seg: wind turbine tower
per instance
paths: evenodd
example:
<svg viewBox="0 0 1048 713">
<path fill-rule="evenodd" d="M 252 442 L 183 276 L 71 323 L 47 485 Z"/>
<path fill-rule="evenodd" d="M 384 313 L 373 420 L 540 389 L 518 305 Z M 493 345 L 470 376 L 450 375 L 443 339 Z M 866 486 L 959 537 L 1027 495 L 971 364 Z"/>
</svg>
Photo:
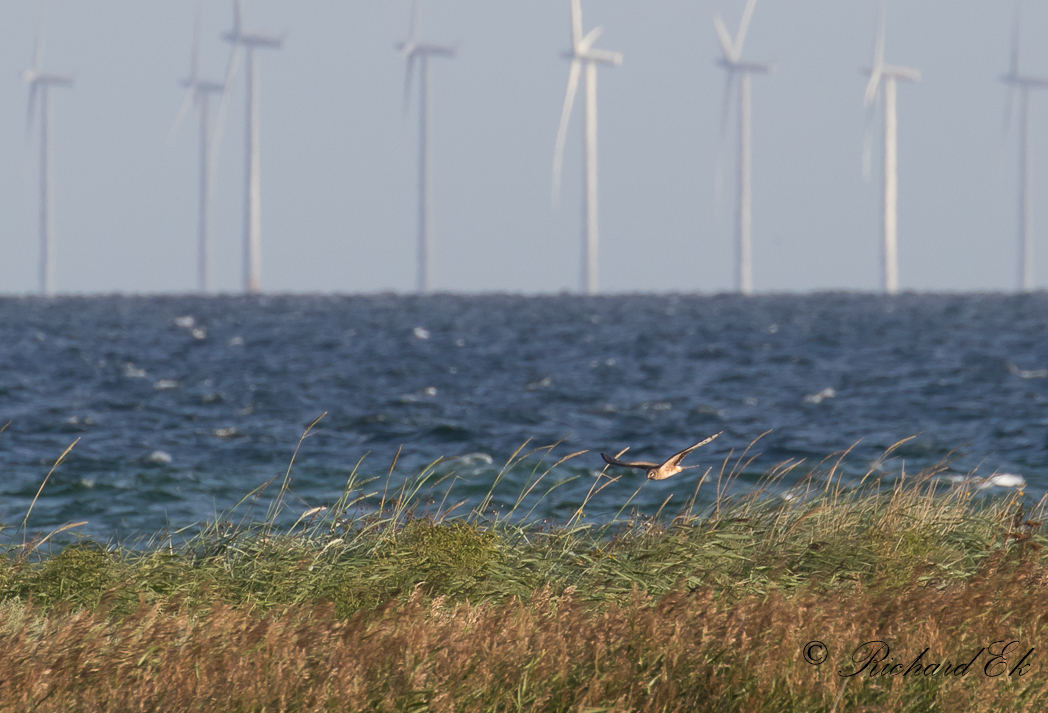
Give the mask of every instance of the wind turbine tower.
<svg viewBox="0 0 1048 713">
<path fill-rule="evenodd" d="M 883 204 L 883 288 L 885 293 L 892 295 L 898 292 L 897 202 L 898 192 L 897 157 L 897 118 L 896 85 L 898 80 L 909 81 L 920 81 L 920 70 L 896 65 L 888 65 L 884 63 L 886 11 L 883 2 L 880 7 L 878 28 L 876 34 L 872 67 L 864 71 L 871 76 L 866 88 L 864 102 L 869 110 L 873 109 L 883 86 L 884 94 L 884 181 Z"/>
<path fill-rule="evenodd" d="M 41 252 L 39 276 L 39 290 L 42 295 L 49 297 L 55 294 L 56 263 L 52 173 L 53 165 L 50 137 L 52 122 L 52 111 L 48 93 L 52 86 L 72 86 L 73 80 L 70 76 L 50 74 L 43 72 L 44 36 L 42 24 L 35 45 L 33 66 L 23 72 L 22 79 L 29 87 L 27 130 L 31 127 L 36 99 L 39 95 L 41 124 L 40 145 L 40 244 Z"/>
<path fill-rule="evenodd" d="M 194 103 L 199 111 L 199 173 L 198 246 L 197 282 L 199 291 L 207 294 L 210 284 L 208 220 L 211 193 L 209 180 L 210 154 L 208 139 L 208 120 L 209 98 L 211 94 L 219 94 L 225 92 L 225 84 L 202 80 L 198 77 L 200 23 L 198 18 L 194 36 L 190 73 L 188 78 L 179 83 L 186 88 L 186 93 L 174 126 L 173 132 L 177 130 Z"/>
<path fill-rule="evenodd" d="M 754 73 L 767 74 L 775 69 L 771 64 L 747 62 L 742 61 L 741 56 L 747 30 L 757 0 L 748 0 L 744 10 L 736 38 L 732 38 L 720 16 L 715 14 L 714 23 L 724 56 L 716 62 L 727 72 L 722 112 L 722 125 L 726 123 L 731 92 L 737 80 L 739 91 L 739 112 L 738 203 L 736 253 L 736 276 L 735 289 L 745 296 L 753 292 L 752 266 L 752 219 L 751 160 L 752 156 L 751 139 L 752 128 L 751 113 L 751 90 L 750 75 Z"/>
<path fill-rule="evenodd" d="M 1012 37 L 1009 72 L 1000 78 L 1008 87 L 1009 94 L 1007 107 L 1010 113 L 1013 102 L 1013 90 L 1018 89 L 1020 106 L 1019 111 L 1019 132 L 1020 136 L 1019 159 L 1018 260 L 1017 287 L 1018 291 L 1030 291 L 1034 288 L 1032 210 L 1032 185 L 1031 138 L 1028 105 L 1029 93 L 1031 89 L 1048 89 L 1048 79 L 1019 74 L 1019 39 L 1020 27 L 1019 14 L 1017 9 Z"/>
<path fill-rule="evenodd" d="M 240 0 L 234 0 L 234 24 L 232 30 L 221 37 L 232 45 L 233 49 L 225 84 L 228 91 L 236 71 L 236 57 L 239 49 L 246 50 L 246 113 L 245 152 L 246 158 L 245 177 L 244 258 L 243 273 L 244 291 L 250 293 L 258 293 L 260 289 L 261 257 L 261 189 L 260 158 L 260 77 L 256 49 L 280 49 L 284 39 L 255 32 L 246 32 L 242 29 Z"/>
<path fill-rule="evenodd" d="M 420 76 L 418 186 L 418 232 L 416 289 L 419 294 L 429 294 L 432 290 L 432 229 L 430 213 L 429 163 L 429 61 L 430 57 L 454 57 L 457 51 L 452 47 L 421 42 L 421 0 L 415 0 L 413 8 L 409 39 L 394 46 L 406 57 L 407 63 L 404 92 L 405 112 L 408 106 L 413 71 L 417 60 L 420 67 Z"/>
<path fill-rule="evenodd" d="M 571 0 L 571 28 L 572 50 L 562 55 L 571 62 L 565 99 L 563 106 L 555 148 L 553 168 L 553 199 L 555 205 L 559 198 L 564 151 L 571 114 L 583 67 L 586 71 L 585 108 L 583 127 L 584 167 L 584 186 L 580 291 L 592 295 L 598 293 L 598 250 L 599 238 L 598 215 L 597 128 L 597 69 L 599 64 L 615 66 L 622 65 L 623 55 L 619 52 L 597 49 L 592 46 L 604 30 L 598 26 L 584 35 L 580 0 Z"/>
</svg>

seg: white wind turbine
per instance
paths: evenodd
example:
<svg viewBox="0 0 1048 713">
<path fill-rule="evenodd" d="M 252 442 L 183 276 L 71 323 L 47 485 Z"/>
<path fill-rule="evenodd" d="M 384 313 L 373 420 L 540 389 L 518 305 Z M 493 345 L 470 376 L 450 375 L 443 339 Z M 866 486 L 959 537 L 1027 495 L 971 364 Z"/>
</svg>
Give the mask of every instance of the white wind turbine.
<svg viewBox="0 0 1048 713">
<path fill-rule="evenodd" d="M 772 64 L 741 61 L 741 56 L 746 34 L 757 0 L 748 0 L 744 10 L 737 35 L 733 40 L 720 16 L 715 14 L 714 23 L 724 56 L 716 62 L 727 71 L 722 110 L 722 137 L 725 132 L 731 92 L 737 79 L 739 87 L 739 110 L 738 203 L 736 253 L 736 290 L 742 294 L 751 294 L 753 290 L 752 269 L 752 231 L 751 212 L 752 202 L 751 179 L 751 136 L 752 124 L 750 75 L 754 73 L 767 74 L 774 70 Z"/>
<path fill-rule="evenodd" d="M 53 165 L 50 138 L 52 123 L 52 111 L 48 93 L 51 86 L 72 86 L 73 80 L 69 76 L 50 74 L 43 72 L 44 38 L 43 22 L 41 24 L 35 44 L 33 67 L 23 71 L 22 80 L 29 85 L 27 131 L 31 129 L 36 98 L 39 94 L 41 109 L 40 164 L 40 242 L 41 256 L 39 272 L 39 290 L 43 296 L 55 295 L 55 278 L 56 268 L 52 173 Z"/>
<path fill-rule="evenodd" d="M 884 184 L 883 203 L 883 286 L 885 294 L 896 294 L 898 290 L 897 205 L 898 184 L 897 167 L 897 135 L 896 80 L 919 81 L 920 71 L 902 66 L 884 64 L 886 8 L 882 1 L 880 7 L 872 67 L 864 71 L 870 75 L 865 93 L 864 104 L 872 112 L 883 85 L 884 89 Z M 868 176 L 870 160 L 870 144 L 868 135 L 864 152 L 864 171 Z"/>
<path fill-rule="evenodd" d="M 454 57 L 456 52 L 453 47 L 430 44 L 421 42 L 421 0 L 414 1 L 409 39 L 394 46 L 406 57 L 407 62 L 404 91 L 404 105 L 407 112 L 413 72 L 416 61 L 420 64 L 419 142 L 417 275 L 416 288 L 421 295 L 432 292 L 432 267 L 431 262 L 432 242 L 432 229 L 430 213 L 429 164 L 429 62 L 430 57 Z"/>
<path fill-rule="evenodd" d="M 280 49 L 284 38 L 265 35 L 258 32 L 246 32 L 242 29 L 240 0 L 233 0 L 234 20 L 233 29 L 221 38 L 232 44 L 232 49 L 224 85 L 226 89 L 221 102 L 216 128 L 215 145 L 219 144 L 227 99 L 238 68 L 240 49 L 246 50 L 247 57 L 246 82 L 245 178 L 243 283 L 245 292 L 256 293 L 260 290 L 261 256 L 261 185 L 260 162 L 260 77 L 256 49 Z"/>
<path fill-rule="evenodd" d="M 1020 105 L 1019 112 L 1019 179 L 1020 183 L 1018 221 L 1018 261 L 1017 290 L 1022 291 L 1031 291 L 1034 287 L 1032 211 L 1032 172 L 1030 130 L 1028 111 L 1029 90 L 1034 89 L 1048 89 L 1048 79 L 1019 74 L 1019 48 L 1020 18 L 1017 5 L 1011 45 L 1009 72 L 1001 77 L 1001 81 L 1007 85 L 1009 94 L 1007 108 L 1010 114 L 1013 102 L 1013 90 L 1018 88 Z"/>
<path fill-rule="evenodd" d="M 571 63 L 566 93 L 556 142 L 553 167 L 553 198 L 555 205 L 559 198 L 563 157 L 568 128 L 583 66 L 586 70 L 585 111 L 583 124 L 584 148 L 584 188 L 580 290 L 585 294 L 596 294 L 598 290 L 598 245 L 599 241 L 598 222 L 597 143 L 597 64 L 617 66 L 623 63 L 622 53 L 592 48 L 593 44 L 603 31 L 603 27 L 597 27 L 583 35 L 582 14 L 580 0 L 571 0 L 571 26 L 572 50 L 563 54 Z"/>
<path fill-rule="evenodd" d="M 194 35 L 190 74 L 188 78 L 180 82 L 181 86 L 186 87 L 186 93 L 172 131 L 173 136 L 194 103 L 199 111 L 199 175 L 198 218 L 198 254 L 197 277 L 198 289 L 204 293 L 208 293 L 210 284 L 208 220 L 211 194 L 209 177 L 211 161 L 208 139 L 208 120 L 209 98 L 211 94 L 225 92 L 225 84 L 202 80 L 198 77 L 200 19 L 198 14 Z"/>
</svg>

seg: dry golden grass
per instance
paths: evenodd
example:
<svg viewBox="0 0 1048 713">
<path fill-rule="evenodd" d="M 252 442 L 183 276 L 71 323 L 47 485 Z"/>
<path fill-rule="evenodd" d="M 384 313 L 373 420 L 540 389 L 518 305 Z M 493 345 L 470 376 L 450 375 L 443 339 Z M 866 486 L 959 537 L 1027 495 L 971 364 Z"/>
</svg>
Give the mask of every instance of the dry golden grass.
<svg viewBox="0 0 1048 713">
<path fill-rule="evenodd" d="M 964 677 L 839 677 L 853 649 L 874 638 L 889 642 L 906 664 L 927 646 L 924 662 L 968 660 L 982 647 L 1001 639 L 1020 639 L 1023 653 L 1043 635 L 1048 614 L 1047 570 L 1040 565 L 1004 560 L 988 564 L 971 582 L 942 590 L 911 584 L 894 591 L 858 587 L 831 595 L 812 588 L 727 601 L 712 587 L 676 591 L 656 599 L 636 590 L 627 601 L 596 608 L 582 603 L 570 590 L 555 597 L 548 588 L 537 591 L 526 601 L 474 605 L 424 597 L 419 589 L 405 599 L 342 619 L 331 604 L 286 606 L 259 615 L 219 603 L 203 613 L 147 605 L 120 619 L 90 609 L 43 615 L 32 605 L 8 604 L 0 613 L 0 705 L 4 711 L 320 711 L 375 710 L 504 711 L 632 710 L 645 711 L 830 711 L 847 680 L 837 711 L 1042 711 L 1048 707 L 1048 677 L 1038 650 L 1024 676 L 989 678 L 976 668 Z M 813 638 L 828 643 L 831 655 L 821 667 L 804 662 L 801 651 Z"/>
</svg>

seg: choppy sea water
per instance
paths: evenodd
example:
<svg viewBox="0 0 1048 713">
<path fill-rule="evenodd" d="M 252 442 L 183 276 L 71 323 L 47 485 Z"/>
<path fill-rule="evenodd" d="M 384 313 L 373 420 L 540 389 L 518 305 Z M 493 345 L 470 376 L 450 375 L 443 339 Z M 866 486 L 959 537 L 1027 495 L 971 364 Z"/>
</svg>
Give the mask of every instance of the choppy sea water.
<svg viewBox="0 0 1048 713">
<path fill-rule="evenodd" d="M 132 538 L 213 518 L 260 484 L 284 473 L 304 428 L 324 411 L 328 413 L 301 447 L 292 474 L 289 517 L 336 500 L 355 464 L 381 490 L 395 454 L 401 449 L 390 488 L 440 456 L 471 456 L 443 467 L 450 501 L 475 505 L 488 492 L 501 466 L 521 446 L 561 443 L 546 462 L 580 449 L 590 451 L 557 468 L 544 483 L 570 480 L 544 498 L 535 513 L 561 520 L 582 501 L 603 464 L 598 454 L 630 447 L 629 456 L 656 460 L 719 430 L 725 434 L 686 461 L 715 468 L 762 435 L 736 488 L 746 489 L 778 462 L 805 459 L 795 473 L 853 445 L 844 469 L 858 475 L 898 440 L 914 435 L 885 467 L 912 472 L 953 455 L 955 472 L 1020 473 L 1036 498 L 1048 485 L 1048 295 L 905 295 L 894 297 L 834 293 L 799 296 L 548 296 L 377 296 L 0 298 L 0 424 L 11 423 L 0 435 L 0 522 L 20 523 L 49 468 L 68 445 L 80 439 L 43 489 L 28 525 L 32 531 L 87 519 L 80 531 L 100 537 Z M 672 493 L 678 505 L 691 496 L 704 468 L 650 483 L 634 470 L 598 493 L 589 510 L 613 513 L 643 484 L 631 505 L 652 514 Z M 513 469 L 496 487 L 495 504 L 512 505 L 533 469 Z M 705 483 L 699 501 L 715 494 Z"/>
</svg>

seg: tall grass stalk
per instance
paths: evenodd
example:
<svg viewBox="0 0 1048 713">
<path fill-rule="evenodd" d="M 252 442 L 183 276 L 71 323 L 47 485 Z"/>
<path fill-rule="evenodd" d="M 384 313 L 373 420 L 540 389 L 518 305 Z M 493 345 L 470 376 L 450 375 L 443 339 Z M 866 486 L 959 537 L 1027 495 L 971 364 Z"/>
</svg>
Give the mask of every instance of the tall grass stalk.
<svg viewBox="0 0 1048 713">
<path fill-rule="evenodd" d="M 34 507 L 49 479 L 54 472 L 64 460 L 68 454 L 79 441 L 81 437 L 78 437 L 65 449 L 55 462 L 41 483 L 37 491 L 32 500 L 20 527 L 23 531 L 23 536 L 25 536 L 27 523 Z"/>
<path fill-rule="evenodd" d="M 308 425 L 299 439 L 293 453 L 277 496 L 273 501 L 266 519 L 266 534 L 268 535 L 276 518 L 278 515 L 283 504 L 283 499 L 288 489 L 291 479 L 291 472 L 296 458 L 303 442 L 310 436 L 313 429 L 328 413 L 324 412 Z"/>
</svg>

